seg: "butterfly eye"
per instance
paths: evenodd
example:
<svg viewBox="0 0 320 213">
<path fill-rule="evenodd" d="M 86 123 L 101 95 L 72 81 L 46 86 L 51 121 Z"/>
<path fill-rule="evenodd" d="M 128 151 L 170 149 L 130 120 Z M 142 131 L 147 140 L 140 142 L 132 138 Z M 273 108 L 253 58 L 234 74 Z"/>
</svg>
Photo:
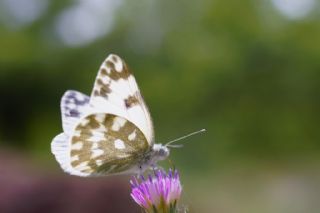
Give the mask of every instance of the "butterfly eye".
<svg viewBox="0 0 320 213">
<path fill-rule="evenodd" d="M 159 150 L 159 155 L 162 156 L 166 155 L 165 154 L 165 151 L 162 149 Z"/>
<path fill-rule="evenodd" d="M 159 149 L 158 154 L 158 156 L 164 159 L 169 155 L 169 149 L 166 147 L 161 147 L 163 148 Z"/>
</svg>

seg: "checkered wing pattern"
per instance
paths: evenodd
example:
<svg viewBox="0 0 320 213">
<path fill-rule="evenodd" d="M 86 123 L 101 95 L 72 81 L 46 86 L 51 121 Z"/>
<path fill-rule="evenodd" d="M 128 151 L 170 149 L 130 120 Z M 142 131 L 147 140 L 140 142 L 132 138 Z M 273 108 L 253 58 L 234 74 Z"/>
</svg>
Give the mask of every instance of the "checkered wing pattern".
<svg viewBox="0 0 320 213">
<path fill-rule="evenodd" d="M 90 98 L 88 96 L 76 91 L 71 90 L 67 90 L 69 91 L 66 91 L 61 100 L 61 105 L 60 103 L 61 108 L 62 122 L 64 132 L 68 133 L 72 132 L 76 124 L 80 119 L 83 116 L 87 113 L 89 106 L 89 100 Z"/>
<path fill-rule="evenodd" d="M 118 56 L 112 54 L 106 58 L 106 60 L 101 64 L 94 86 L 91 96 L 90 103 L 96 111 L 103 112 L 107 112 L 124 117 L 136 125 L 144 134 L 149 144 L 153 145 L 154 135 L 152 121 L 149 111 L 143 99 L 135 79 L 133 75 L 129 71 L 128 67 L 124 61 Z"/>
<path fill-rule="evenodd" d="M 142 158 L 144 153 L 148 151 L 149 147 L 148 143 L 143 133 L 132 123 L 125 118 L 109 114 L 100 113 L 98 114 L 93 114 L 86 117 L 77 126 L 71 140 L 71 153 L 70 151 L 71 167 L 77 171 L 86 174 L 94 175 L 107 174 L 129 173 Z"/>
<path fill-rule="evenodd" d="M 153 144 L 153 127 L 150 114 L 141 94 L 134 77 L 129 71 L 127 65 L 119 56 L 113 55 L 109 55 L 100 67 L 91 96 L 89 97 L 77 91 L 67 91 L 62 98 L 61 105 L 63 128 L 64 132 L 55 137 L 51 144 L 52 152 L 64 171 L 71 174 L 81 176 L 88 176 L 131 173 L 135 173 L 138 164 L 149 150 Z"/>
</svg>

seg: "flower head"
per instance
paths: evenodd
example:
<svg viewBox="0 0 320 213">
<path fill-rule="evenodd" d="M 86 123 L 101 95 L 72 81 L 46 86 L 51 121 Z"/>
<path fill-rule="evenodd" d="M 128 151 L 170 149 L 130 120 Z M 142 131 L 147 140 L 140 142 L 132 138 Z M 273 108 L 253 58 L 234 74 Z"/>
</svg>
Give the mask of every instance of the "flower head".
<svg viewBox="0 0 320 213">
<path fill-rule="evenodd" d="M 135 201 L 138 204 L 147 212 L 150 213 L 158 212 L 156 213 L 167 213 L 176 212 L 176 205 L 181 195 L 182 189 L 178 172 L 177 170 L 172 171 L 170 168 L 168 174 L 162 170 L 158 170 L 154 172 L 154 175 L 148 175 L 148 178 L 140 177 L 140 180 L 134 177 L 131 181 L 132 189 L 131 196 Z"/>
</svg>

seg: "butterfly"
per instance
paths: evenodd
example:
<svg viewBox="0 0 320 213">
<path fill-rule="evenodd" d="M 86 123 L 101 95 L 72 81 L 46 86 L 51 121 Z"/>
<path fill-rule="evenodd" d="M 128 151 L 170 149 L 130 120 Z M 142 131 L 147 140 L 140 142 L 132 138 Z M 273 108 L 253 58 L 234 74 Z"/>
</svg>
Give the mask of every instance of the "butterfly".
<svg viewBox="0 0 320 213">
<path fill-rule="evenodd" d="M 168 145 L 154 144 L 154 130 L 150 114 L 133 75 L 132 75 L 123 59 L 116 55 L 110 54 L 101 65 L 96 78 L 92 92 L 90 97 L 77 91 L 70 90 L 66 91 L 61 100 L 61 106 L 63 133 L 56 136 L 51 143 L 51 150 L 56 159 L 64 171 L 72 175 L 83 176 L 92 176 L 122 174 L 141 174 L 148 168 L 155 166 L 158 161 L 166 159 L 169 155 Z"/>
</svg>

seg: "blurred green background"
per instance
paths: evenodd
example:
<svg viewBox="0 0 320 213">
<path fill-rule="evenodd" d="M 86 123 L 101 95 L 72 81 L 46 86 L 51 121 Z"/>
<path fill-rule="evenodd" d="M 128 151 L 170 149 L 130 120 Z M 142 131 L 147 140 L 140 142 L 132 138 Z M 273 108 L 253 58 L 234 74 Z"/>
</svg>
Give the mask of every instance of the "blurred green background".
<svg viewBox="0 0 320 213">
<path fill-rule="evenodd" d="M 170 158 L 180 171 L 184 189 L 183 203 L 193 212 L 242 213 L 254 212 L 269 213 L 315 213 L 320 211 L 320 139 L 319 135 L 320 93 L 320 2 L 316 0 L 228 0 L 202 0 L 198 1 L 184 0 L 87 0 L 75 1 L 31 0 L 0 0 L 0 146 L 2 155 L 0 162 L 0 179 L 15 174 L 12 162 L 25 168 L 33 167 L 31 177 L 55 182 L 53 176 L 68 181 L 80 181 L 62 173 L 50 151 L 50 143 L 53 137 L 62 131 L 59 105 L 60 99 L 66 89 L 74 89 L 90 94 L 99 65 L 110 52 L 123 57 L 134 73 L 153 117 L 157 142 L 164 142 L 195 130 L 206 128 L 207 133 L 186 139 L 185 148 L 172 150 Z M 128 186 L 123 194 L 130 203 Z M 0 200 L 6 200 L 7 193 L 0 193 Z M 128 185 L 126 177 L 119 185 Z M 95 182 L 91 180 L 80 183 L 84 185 Z M 53 191 L 49 187 L 44 193 L 49 194 Z M 106 204 L 105 213 L 111 208 Z"/>
</svg>

